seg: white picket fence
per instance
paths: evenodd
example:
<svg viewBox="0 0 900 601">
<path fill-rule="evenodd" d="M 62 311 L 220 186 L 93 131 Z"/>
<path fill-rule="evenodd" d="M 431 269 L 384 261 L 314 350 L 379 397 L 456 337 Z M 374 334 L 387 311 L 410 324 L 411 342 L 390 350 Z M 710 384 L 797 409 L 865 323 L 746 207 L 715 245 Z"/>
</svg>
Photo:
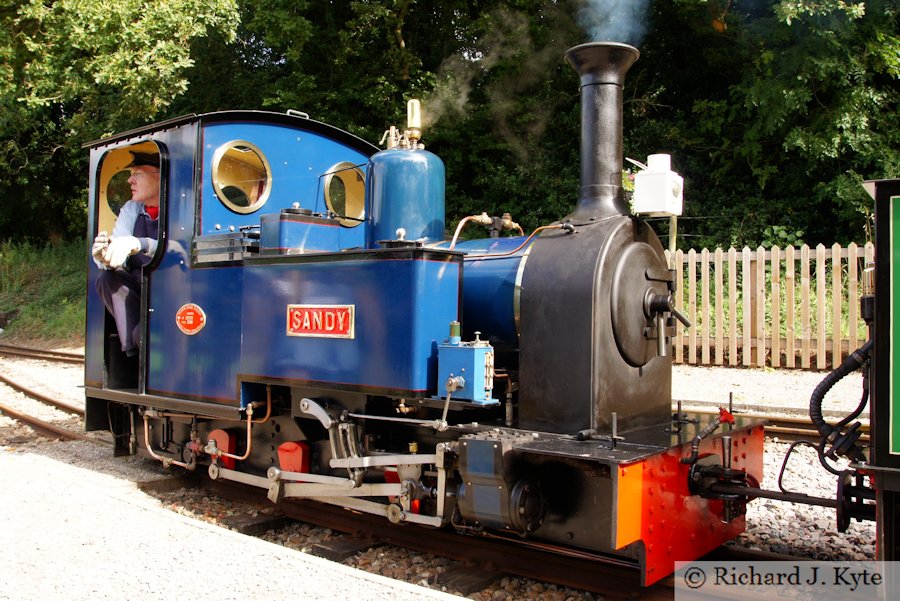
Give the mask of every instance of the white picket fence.
<svg viewBox="0 0 900 601">
<path fill-rule="evenodd" d="M 678 289 L 676 304 L 690 319 L 694 326 L 686 329 L 679 323 L 676 327 L 674 359 L 677 363 L 781 368 L 829 369 L 866 340 L 865 326 L 859 315 L 859 297 L 871 284 L 869 265 L 874 261 L 874 246 L 870 242 L 862 247 L 852 244 L 845 248 L 835 244 L 830 250 L 821 244 L 812 250 L 808 246 L 764 249 L 728 249 L 676 251 L 669 261 L 675 270 Z"/>
</svg>

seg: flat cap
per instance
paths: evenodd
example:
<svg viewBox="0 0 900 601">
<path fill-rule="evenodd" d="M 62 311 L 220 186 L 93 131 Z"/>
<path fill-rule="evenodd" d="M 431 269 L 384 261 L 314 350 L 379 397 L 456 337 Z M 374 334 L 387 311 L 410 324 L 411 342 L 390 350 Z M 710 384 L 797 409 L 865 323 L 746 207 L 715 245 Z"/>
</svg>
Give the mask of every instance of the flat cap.
<svg viewBox="0 0 900 601">
<path fill-rule="evenodd" d="M 139 166 L 151 166 L 159 168 L 160 164 L 159 154 L 153 153 L 146 153 L 129 151 L 133 158 L 133 160 L 125 167 L 127 168 Z"/>
</svg>

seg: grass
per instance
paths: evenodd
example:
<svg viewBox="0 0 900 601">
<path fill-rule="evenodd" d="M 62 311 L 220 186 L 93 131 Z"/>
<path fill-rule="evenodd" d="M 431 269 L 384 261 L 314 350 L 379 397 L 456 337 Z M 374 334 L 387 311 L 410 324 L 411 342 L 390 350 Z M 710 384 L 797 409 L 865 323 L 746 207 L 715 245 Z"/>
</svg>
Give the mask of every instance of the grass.
<svg viewBox="0 0 900 601">
<path fill-rule="evenodd" d="M 84 339 L 85 293 L 85 247 L 82 241 L 48 244 L 41 247 L 25 243 L 0 241 L 0 326 L 4 330 L 0 336 L 0 341 L 15 342 L 30 342 L 48 346 L 82 346 Z M 2 325 L 5 317 L 9 319 L 7 326 Z"/>
</svg>

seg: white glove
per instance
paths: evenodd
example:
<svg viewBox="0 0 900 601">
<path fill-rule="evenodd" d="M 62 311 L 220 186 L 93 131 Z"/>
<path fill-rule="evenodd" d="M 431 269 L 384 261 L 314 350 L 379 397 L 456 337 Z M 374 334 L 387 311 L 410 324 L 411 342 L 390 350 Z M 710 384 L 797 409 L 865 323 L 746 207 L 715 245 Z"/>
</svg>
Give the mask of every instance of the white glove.
<svg viewBox="0 0 900 601">
<path fill-rule="evenodd" d="M 107 248 L 110 242 L 108 234 L 106 231 L 100 231 L 94 241 L 91 253 L 95 260 L 101 263 L 104 263 L 103 256 L 104 252 Z"/>
<path fill-rule="evenodd" d="M 129 256 L 136 254 L 141 250 L 141 245 L 139 239 L 133 236 L 123 236 L 112 239 L 103 255 L 103 260 L 110 268 L 115 269 L 122 267 Z"/>
</svg>

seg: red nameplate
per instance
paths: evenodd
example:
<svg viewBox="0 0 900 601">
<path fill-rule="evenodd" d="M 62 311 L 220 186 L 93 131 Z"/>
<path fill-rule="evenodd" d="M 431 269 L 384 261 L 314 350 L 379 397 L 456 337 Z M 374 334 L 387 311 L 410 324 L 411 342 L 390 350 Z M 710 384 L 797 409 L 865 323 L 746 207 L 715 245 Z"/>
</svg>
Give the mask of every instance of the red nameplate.
<svg viewBox="0 0 900 601">
<path fill-rule="evenodd" d="M 355 312 L 355 305 L 287 305 L 287 335 L 294 336 L 344 338 L 354 338 Z"/>
<path fill-rule="evenodd" d="M 192 303 L 188 303 L 179 308 L 176 314 L 176 323 L 178 327 L 184 334 L 191 335 L 197 334 L 206 324 L 206 316 L 203 310 L 197 305 Z"/>
</svg>

